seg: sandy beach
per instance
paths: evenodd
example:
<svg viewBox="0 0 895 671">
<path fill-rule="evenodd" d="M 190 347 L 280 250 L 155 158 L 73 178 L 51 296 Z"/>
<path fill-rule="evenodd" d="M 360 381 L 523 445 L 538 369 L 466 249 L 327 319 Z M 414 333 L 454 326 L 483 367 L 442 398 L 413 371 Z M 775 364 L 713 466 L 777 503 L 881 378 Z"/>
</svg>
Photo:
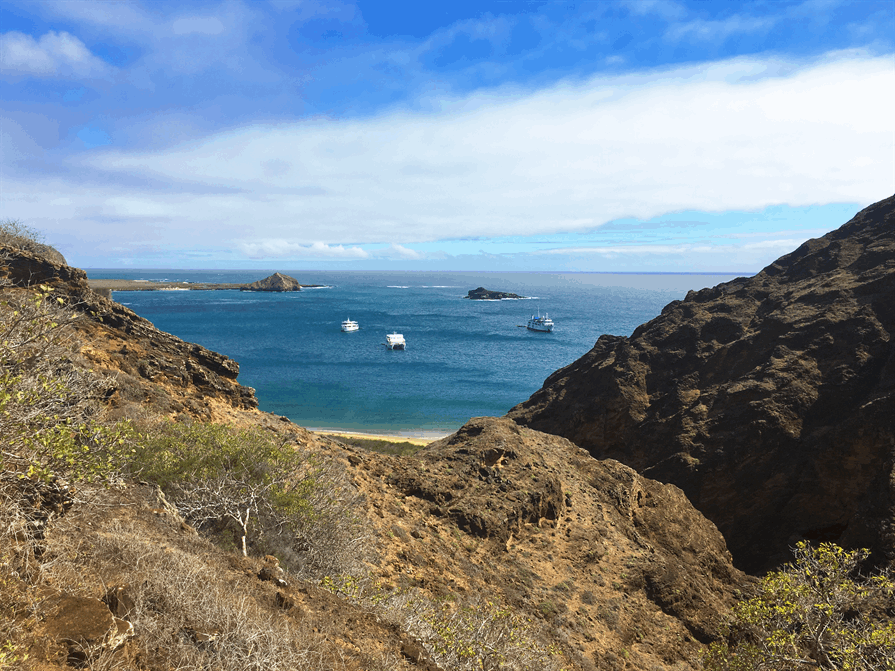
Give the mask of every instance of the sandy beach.
<svg viewBox="0 0 895 671">
<path fill-rule="evenodd" d="M 379 434 L 350 431 L 346 431 L 335 429 L 330 429 L 308 428 L 314 432 L 323 435 L 348 438 L 357 438 L 390 442 L 395 443 L 409 443 L 415 445 L 424 446 L 439 439 L 443 438 L 451 434 L 447 432 L 438 432 L 418 431 L 408 432 L 405 434 Z"/>
</svg>

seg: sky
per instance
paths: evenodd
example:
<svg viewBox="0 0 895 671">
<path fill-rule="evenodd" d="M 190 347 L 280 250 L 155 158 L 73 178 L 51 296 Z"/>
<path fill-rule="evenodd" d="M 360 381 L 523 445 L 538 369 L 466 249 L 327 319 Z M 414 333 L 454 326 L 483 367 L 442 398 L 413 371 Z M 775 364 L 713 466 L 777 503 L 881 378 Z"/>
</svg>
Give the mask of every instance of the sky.
<svg viewBox="0 0 895 671">
<path fill-rule="evenodd" d="M 651 272 L 756 272 L 779 256 L 843 224 L 860 209 L 895 193 L 895 7 L 891 0 L 720 1 L 698 0 L 501 1 L 227 0 L 220 2 L 81 0 L 1 0 L 0 16 L 0 220 L 15 219 L 37 230 L 75 266 L 86 268 L 188 268 Z"/>
</svg>

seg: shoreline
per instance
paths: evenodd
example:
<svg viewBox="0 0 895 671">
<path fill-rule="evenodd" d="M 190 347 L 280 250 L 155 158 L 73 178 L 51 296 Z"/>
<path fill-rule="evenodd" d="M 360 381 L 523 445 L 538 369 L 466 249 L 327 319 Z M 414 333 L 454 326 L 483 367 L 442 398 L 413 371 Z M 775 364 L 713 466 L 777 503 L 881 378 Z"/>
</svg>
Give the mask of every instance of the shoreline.
<svg viewBox="0 0 895 671">
<path fill-rule="evenodd" d="M 392 443 L 410 443 L 414 445 L 423 446 L 452 434 L 454 432 L 413 430 L 405 431 L 398 431 L 382 434 L 350 430 L 304 427 L 309 431 L 321 435 L 328 436 L 377 440 Z"/>
</svg>

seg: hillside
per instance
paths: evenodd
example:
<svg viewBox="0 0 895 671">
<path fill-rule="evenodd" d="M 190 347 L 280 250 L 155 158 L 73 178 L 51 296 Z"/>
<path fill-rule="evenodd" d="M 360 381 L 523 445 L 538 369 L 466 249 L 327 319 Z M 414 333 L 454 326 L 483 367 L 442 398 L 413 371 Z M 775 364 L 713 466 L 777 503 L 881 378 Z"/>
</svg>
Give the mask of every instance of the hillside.
<svg viewBox="0 0 895 671">
<path fill-rule="evenodd" d="M 601 336 L 589 353 L 548 377 L 541 389 L 507 414 L 517 423 L 571 440 L 598 459 L 615 458 L 649 477 L 679 486 L 693 504 L 720 528 L 739 567 L 754 573 L 789 560 L 789 549 L 797 540 L 832 541 L 848 547 L 870 547 L 878 563 L 895 561 L 895 306 L 895 200 L 894 196 L 865 209 L 836 231 L 809 241 L 755 275 L 692 293 L 664 308 L 661 315 L 636 329 L 630 337 Z"/>
<path fill-rule="evenodd" d="M 38 389 L 63 382 L 85 391 L 55 399 L 52 412 L 68 413 L 68 424 L 53 426 L 51 417 L 24 413 L 41 397 L 14 393 L 25 410 L 6 404 L 25 424 L 0 424 L 6 444 L 0 483 L 0 598 L 1 668 L 56 669 L 79 665 L 94 668 L 347 669 L 538 669 L 697 669 L 704 644 L 718 637 L 724 614 L 747 579 L 733 567 L 722 536 L 674 486 L 659 484 L 614 461 L 597 461 L 567 440 L 521 427 L 505 419 L 475 418 L 455 434 L 406 457 L 387 456 L 334 442 L 259 410 L 252 390 L 237 383 L 238 365 L 229 358 L 159 331 L 127 308 L 89 291 L 84 272 L 19 250 L 4 249 L 0 260 L 6 326 L 28 313 L 54 326 L 37 340 L 63 331 L 65 338 L 42 354 Z M 298 509 L 299 537 L 284 537 L 268 516 L 249 528 L 246 558 L 239 551 L 239 529 L 231 522 L 203 520 L 182 493 L 205 482 L 201 441 L 211 436 L 205 457 L 258 445 L 287 450 L 301 462 L 308 490 L 294 489 L 314 514 Z M 30 336 L 4 355 L 5 389 L 20 389 L 34 361 Z M 157 486 L 150 473 L 164 473 L 177 454 L 194 455 Z M 238 427 L 241 433 L 215 429 L 210 421 Z M 40 468 L 29 476 L 24 469 L 29 459 Z"/>
</svg>

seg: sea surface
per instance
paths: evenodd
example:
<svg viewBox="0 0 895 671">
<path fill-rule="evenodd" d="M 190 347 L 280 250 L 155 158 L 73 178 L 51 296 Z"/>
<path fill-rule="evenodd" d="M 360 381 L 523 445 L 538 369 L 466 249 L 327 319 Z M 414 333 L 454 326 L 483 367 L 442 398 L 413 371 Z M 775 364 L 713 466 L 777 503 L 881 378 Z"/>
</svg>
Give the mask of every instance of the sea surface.
<svg viewBox="0 0 895 671">
<path fill-rule="evenodd" d="M 630 335 L 636 327 L 658 315 L 664 305 L 688 292 L 733 279 L 734 275 L 678 274 L 369 272 L 281 271 L 305 283 L 325 286 L 286 294 L 226 291 L 115 291 L 112 297 L 161 329 L 230 357 L 240 363 L 239 383 L 255 388 L 261 409 L 287 417 L 307 428 L 418 436 L 449 434 L 474 416 L 500 416 L 538 390 L 547 376 L 586 353 L 601 334 Z M 90 279 L 245 283 L 268 277 L 273 271 L 146 270 L 88 269 Z M 472 301 L 463 298 L 469 290 L 479 287 L 527 296 L 526 300 Z M 548 313 L 557 325 L 552 333 L 531 332 L 524 327 L 530 315 Z M 407 350 L 391 351 L 384 346 L 386 334 L 395 331 L 405 335 Z M 360 331 L 341 333 L 340 322 L 349 318 L 360 323 Z"/>
</svg>

